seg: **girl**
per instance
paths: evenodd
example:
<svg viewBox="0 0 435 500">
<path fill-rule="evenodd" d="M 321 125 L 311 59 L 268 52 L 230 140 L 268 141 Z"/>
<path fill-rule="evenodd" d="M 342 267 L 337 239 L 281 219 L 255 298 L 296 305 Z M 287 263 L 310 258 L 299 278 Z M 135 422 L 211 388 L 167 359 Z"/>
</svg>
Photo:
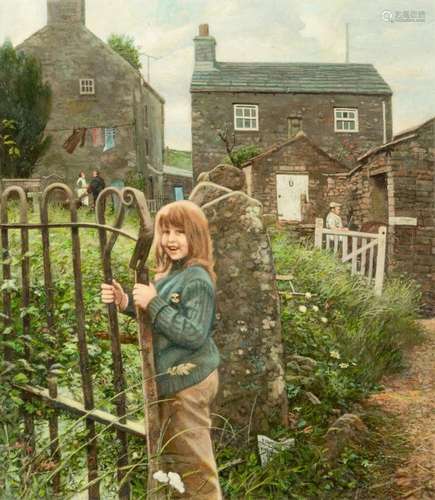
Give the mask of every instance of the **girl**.
<svg viewBox="0 0 435 500">
<path fill-rule="evenodd" d="M 156 216 L 154 245 L 157 265 L 157 273 L 154 284 L 147 285 L 135 284 L 132 295 L 126 294 L 119 283 L 102 284 L 102 302 L 114 303 L 127 314 L 134 315 L 135 306 L 147 310 L 151 319 L 158 392 L 160 400 L 159 407 L 163 436 L 164 454 L 165 472 L 174 471 L 182 476 L 186 490 L 184 498 L 189 498 L 213 500 L 222 499 L 210 433 L 210 405 L 217 393 L 219 354 L 211 335 L 215 312 L 215 302 L 212 246 L 206 217 L 198 206 L 189 201 L 176 201 L 163 207 Z M 174 368 L 180 365 L 189 366 L 189 373 L 174 375 Z"/>
<path fill-rule="evenodd" d="M 80 171 L 78 178 L 76 182 L 76 188 L 77 196 L 80 201 L 84 206 L 88 206 L 89 204 L 89 199 L 87 195 L 87 183 L 84 171 Z"/>
</svg>

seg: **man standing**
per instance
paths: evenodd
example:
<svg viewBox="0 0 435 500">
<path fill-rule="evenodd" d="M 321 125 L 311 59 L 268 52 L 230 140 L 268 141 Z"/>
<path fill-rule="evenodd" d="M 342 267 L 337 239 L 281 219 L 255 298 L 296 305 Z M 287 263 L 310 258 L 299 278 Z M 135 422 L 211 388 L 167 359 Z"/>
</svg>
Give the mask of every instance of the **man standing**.
<svg viewBox="0 0 435 500">
<path fill-rule="evenodd" d="M 342 220 L 340 216 L 341 208 L 341 204 L 334 202 L 330 202 L 330 211 L 326 218 L 326 228 L 334 230 L 341 229 L 345 229 Z"/>
<path fill-rule="evenodd" d="M 88 191 L 92 194 L 94 202 L 93 206 L 95 210 L 96 203 L 98 196 L 100 193 L 105 187 L 105 183 L 104 179 L 100 176 L 100 172 L 97 170 L 93 170 L 92 177 L 88 187 Z"/>
<path fill-rule="evenodd" d="M 340 216 L 341 208 L 341 204 L 334 202 L 330 202 L 330 211 L 326 218 L 326 228 L 331 230 L 338 231 L 347 231 L 348 229 L 343 226 L 342 220 Z M 328 249 L 334 244 L 335 247 L 336 238 L 338 238 L 338 244 L 343 243 L 343 237 L 335 235 L 327 235 L 326 240 L 326 244 Z"/>
</svg>

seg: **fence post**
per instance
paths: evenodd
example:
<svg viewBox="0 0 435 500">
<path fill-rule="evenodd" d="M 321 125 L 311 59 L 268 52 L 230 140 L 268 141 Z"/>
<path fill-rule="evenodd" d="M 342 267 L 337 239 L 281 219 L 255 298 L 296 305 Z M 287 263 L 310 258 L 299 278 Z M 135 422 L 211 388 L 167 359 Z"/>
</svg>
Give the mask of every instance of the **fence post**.
<svg viewBox="0 0 435 500">
<path fill-rule="evenodd" d="M 379 296 L 382 294 L 383 283 L 384 277 L 385 264 L 386 248 L 386 226 L 381 226 L 378 230 L 378 249 L 376 266 L 375 283 L 375 294 Z"/>
<path fill-rule="evenodd" d="M 315 223 L 315 236 L 314 243 L 315 247 L 321 248 L 322 247 L 323 225 L 323 219 L 321 218 L 316 218 Z"/>
</svg>

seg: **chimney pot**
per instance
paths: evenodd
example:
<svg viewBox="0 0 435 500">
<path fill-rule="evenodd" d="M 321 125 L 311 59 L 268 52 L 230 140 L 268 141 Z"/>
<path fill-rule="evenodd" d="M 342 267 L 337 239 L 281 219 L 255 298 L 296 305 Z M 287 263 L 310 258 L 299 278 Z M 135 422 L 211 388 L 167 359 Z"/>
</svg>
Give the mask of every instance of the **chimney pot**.
<svg viewBox="0 0 435 500">
<path fill-rule="evenodd" d="M 207 24 L 203 24 L 199 25 L 199 36 L 204 37 L 208 37 L 209 35 L 209 25 Z"/>
</svg>

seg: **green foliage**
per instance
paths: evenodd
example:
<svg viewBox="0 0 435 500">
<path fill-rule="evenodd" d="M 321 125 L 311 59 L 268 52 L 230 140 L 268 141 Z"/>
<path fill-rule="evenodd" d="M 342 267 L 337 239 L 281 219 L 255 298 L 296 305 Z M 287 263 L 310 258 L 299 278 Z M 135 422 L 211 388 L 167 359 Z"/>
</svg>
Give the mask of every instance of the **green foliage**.
<svg viewBox="0 0 435 500">
<path fill-rule="evenodd" d="M 227 163 L 230 162 L 236 167 L 241 168 L 245 162 L 261 153 L 261 148 L 255 145 L 249 145 L 245 146 L 240 146 L 232 150 L 230 155 L 228 155 L 222 160 Z"/>
<path fill-rule="evenodd" d="M 5 158 L 9 161 L 20 157 L 20 152 L 18 147 L 16 143 L 11 134 L 16 130 L 15 122 L 13 120 L 3 119 L 0 123 L 0 157 Z M 1 178 L 1 171 L 0 176 Z"/>
<path fill-rule="evenodd" d="M 223 491 L 227 498 L 307 499 L 312 498 L 393 498 L 391 491 L 383 491 L 384 477 L 390 477 L 408 449 L 394 419 L 372 411 L 362 414 L 369 431 L 369 438 L 364 444 L 346 447 L 335 464 L 328 463 L 325 451 L 325 433 L 333 421 L 376 388 L 380 377 L 386 372 L 400 368 L 403 347 L 419 338 L 416 322 L 419 294 L 412 284 L 397 278 L 387 281 L 383 297 L 375 297 L 361 277 L 351 277 L 347 269 L 328 253 L 306 248 L 293 242 L 283 232 L 273 235 L 275 262 L 279 274 L 292 273 L 291 283 L 279 283 L 282 294 L 282 323 L 285 346 L 286 380 L 290 406 L 290 428 L 275 429 L 272 438 L 295 438 L 295 447 L 277 454 L 266 467 L 260 465 L 255 442 L 251 439 L 243 446 L 234 444 L 231 433 L 225 432 L 216 449 Z M 56 375 L 63 394 L 81 400 L 81 392 L 71 258 L 70 230 L 58 229 L 51 233 L 50 243 L 55 287 L 55 332 L 48 332 L 46 320 L 47 298 L 44 281 L 40 235 L 32 230 L 30 242 L 31 276 L 31 307 L 23 308 L 21 302 L 21 261 L 19 232 L 10 232 L 11 253 L 1 258 L 12 266 L 12 278 L 1 283 L 2 290 L 11 293 L 12 321 L 4 323 L 2 316 L 0 349 L 9 348 L 14 354 L 13 361 L 0 360 L 0 488 L 8 498 L 51 498 L 50 477 L 55 470 L 49 454 L 49 440 L 46 422 L 49 411 L 37 402 L 23 401 L 15 384 L 46 385 L 49 364 Z M 80 230 L 82 253 L 83 291 L 85 307 L 85 325 L 96 406 L 113 412 L 115 392 L 112 381 L 112 361 L 109 342 L 100 336 L 109 330 L 105 306 L 100 302 L 99 289 L 102 277 L 97 230 Z M 83 423 L 64 415 L 60 417 L 62 494 L 66 497 L 86 488 L 86 434 Z M 101 488 L 104 498 L 116 498 L 116 458 L 117 442 L 112 431 L 97 424 Z M 122 345 L 127 388 L 126 396 L 134 419 L 142 418 L 139 356 L 135 345 Z M 141 439 L 130 438 L 132 498 L 144 498 L 147 457 Z M 123 284 L 131 282 L 126 256 L 132 253 L 134 243 L 119 238 L 113 249 L 113 274 Z M 38 441 L 37 454 L 32 457 L 29 443 L 23 433 L 22 414 L 23 410 L 34 416 Z M 135 336 L 136 323 L 120 315 L 121 334 Z M 50 220 L 67 220 L 66 211 L 51 209 Z M 32 331 L 30 337 L 24 336 L 22 319 L 30 316 Z M 137 220 L 128 219 L 128 230 L 133 233 L 137 230 Z M 10 220 L 18 220 L 16 211 L 10 214 Z"/>
<path fill-rule="evenodd" d="M 135 44 L 134 37 L 124 34 L 111 34 L 108 39 L 107 42 L 110 47 L 122 57 L 134 68 L 138 70 L 141 69 L 142 65 L 140 61 L 140 55 L 139 48 Z"/>
<path fill-rule="evenodd" d="M 131 170 L 125 179 L 125 185 L 131 187 L 135 188 L 145 193 L 147 190 L 147 180 L 145 176 L 140 172 L 133 172 Z"/>
<path fill-rule="evenodd" d="M 6 41 L 0 49 L 0 110 L 0 115 L 2 122 L 0 134 L 4 138 L 0 140 L 0 177 L 18 177 L 25 178 L 31 175 L 36 162 L 50 146 L 50 137 L 43 135 L 51 110 L 51 92 L 49 84 L 43 81 L 41 65 L 34 57 L 15 50 L 10 42 Z"/>
<path fill-rule="evenodd" d="M 185 151 L 166 148 L 165 150 L 164 163 L 167 165 L 191 171 L 192 169 L 192 155 L 191 151 Z"/>
</svg>

